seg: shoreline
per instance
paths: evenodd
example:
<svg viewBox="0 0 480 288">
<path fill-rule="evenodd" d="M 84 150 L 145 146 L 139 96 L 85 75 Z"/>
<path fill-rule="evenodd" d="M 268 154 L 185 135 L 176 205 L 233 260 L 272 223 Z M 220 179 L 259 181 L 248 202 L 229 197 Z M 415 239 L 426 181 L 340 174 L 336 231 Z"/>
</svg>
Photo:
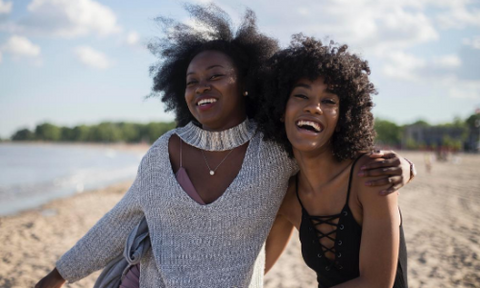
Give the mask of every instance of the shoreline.
<svg viewBox="0 0 480 288">
<path fill-rule="evenodd" d="M 127 143 L 123 142 L 111 143 L 87 142 L 55 142 L 33 141 L 8 141 L 4 142 L 0 142 L 0 145 L 14 145 L 37 146 L 52 146 L 75 147 L 95 148 L 110 149 L 115 149 L 123 151 L 143 152 L 147 152 L 151 145 L 152 144 L 146 143 Z"/>
<path fill-rule="evenodd" d="M 33 209 L 56 199 L 64 198 L 93 189 L 101 189 L 120 182 L 133 180 L 140 160 L 150 146 L 143 143 L 138 144 L 122 143 L 72 143 L 50 142 L 16 142 L 0 144 L 0 152 L 5 153 L 0 170 L 5 171 L 0 180 L 0 216 L 14 215 L 26 210 Z M 26 173 L 25 177 L 20 173 Z"/>
<path fill-rule="evenodd" d="M 403 151 L 402 155 L 416 163 L 419 174 L 413 182 L 401 190 L 399 199 L 403 217 L 404 228 L 408 252 L 408 274 L 410 287 L 423 288 L 480 287 L 480 220 L 480 179 L 477 172 L 480 167 L 480 155 L 461 154 L 455 162 L 434 162 L 431 173 L 426 172 L 424 161 L 424 153 Z M 22 212 L 16 215 L 0 217 L 0 265 L 0 287 L 10 288 L 31 287 L 52 269 L 56 260 L 72 246 L 110 209 L 119 201 L 130 185 L 130 181 L 109 186 L 103 189 L 91 190 L 65 198 L 55 200 L 38 208 Z M 316 287 L 315 275 L 303 262 L 297 233 L 295 232 L 289 245 L 279 260 L 265 278 L 265 288 L 281 288 Z M 99 271 L 76 283 L 63 286 L 69 288 L 83 288 L 92 287 Z"/>
</svg>

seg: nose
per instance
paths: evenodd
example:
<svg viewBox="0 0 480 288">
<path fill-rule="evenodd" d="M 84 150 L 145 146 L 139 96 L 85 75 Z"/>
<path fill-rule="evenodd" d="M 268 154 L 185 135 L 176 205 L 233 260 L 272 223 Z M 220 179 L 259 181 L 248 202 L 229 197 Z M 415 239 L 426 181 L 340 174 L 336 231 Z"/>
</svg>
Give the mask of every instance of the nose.
<svg viewBox="0 0 480 288">
<path fill-rule="evenodd" d="M 304 111 L 313 114 L 322 115 L 323 113 L 320 103 L 316 103 L 312 102 L 313 103 L 309 103 L 306 107 L 305 105 Z"/>
<path fill-rule="evenodd" d="M 196 91 L 195 89 L 196 94 L 202 94 L 206 92 L 207 91 L 211 90 L 211 86 L 208 84 L 204 83 L 200 83 L 196 89 Z"/>
</svg>

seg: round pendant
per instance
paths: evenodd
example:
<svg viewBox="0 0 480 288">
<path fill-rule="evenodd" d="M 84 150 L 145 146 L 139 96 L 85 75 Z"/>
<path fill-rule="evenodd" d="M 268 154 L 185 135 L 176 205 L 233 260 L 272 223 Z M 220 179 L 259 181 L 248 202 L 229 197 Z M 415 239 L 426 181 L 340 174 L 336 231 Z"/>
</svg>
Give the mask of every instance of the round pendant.
<svg viewBox="0 0 480 288">
<path fill-rule="evenodd" d="M 212 176 L 216 173 L 212 170 L 209 171 L 211 172 L 209 172 L 211 176 Z"/>
</svg>

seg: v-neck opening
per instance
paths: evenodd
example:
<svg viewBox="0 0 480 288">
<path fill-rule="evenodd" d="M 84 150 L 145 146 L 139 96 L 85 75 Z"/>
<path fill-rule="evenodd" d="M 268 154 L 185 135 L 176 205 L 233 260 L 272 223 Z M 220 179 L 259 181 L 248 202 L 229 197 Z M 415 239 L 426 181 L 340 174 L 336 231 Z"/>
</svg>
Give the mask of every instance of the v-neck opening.
<svg viewBox="0 0 480 288">
<path fill-rule="evenodd" d="M 245 154 L 242 160 L 240 169 L 235 177 L 219 197 L 212 202 L 208 203 L 202 204 L 196 201 L 190 197 L 177 180 L 175 173 L 173 170 L 172 164 L 170 158 L 170 153 L 168 149 L 171 137 L 176 132 L 172 132 L 169 136 L 167 140 L 166 150 L 165 152 L 168 158 L 168 165 L 170 176 L 173 177 L 176 186 L 174 190 L 180 190 L 182 193 L 181 197 L 186 198 L 197 206 L 201 207 L 206 208 L 214 207 L 220 205 L 219 203 L 225 201 L 224 198 L 229 197 L 227 196 L 233 192 L 229 192 L 237 181 L 238 182 L 239 177 L 245 170 L 244 166 L 244 162 L 251 148 L 251 141 L 253 140 L 254 136 L 247 142 L 248 144 Z M 198 196 L 205 202 L 203 198 L 198 193 L 198 189 L 197 191 Z"/>
</svg>

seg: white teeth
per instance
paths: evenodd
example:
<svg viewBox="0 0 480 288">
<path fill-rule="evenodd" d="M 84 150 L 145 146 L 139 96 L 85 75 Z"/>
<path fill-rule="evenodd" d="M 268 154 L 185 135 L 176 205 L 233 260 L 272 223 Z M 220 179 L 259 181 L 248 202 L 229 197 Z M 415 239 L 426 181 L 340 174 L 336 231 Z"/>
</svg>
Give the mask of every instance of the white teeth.
<svg viewBox="0 0 480 288">
<path fill-rule="evenodd" d="M 204 104 L 209 104 L 217 102 L 217 100 L 213 98 L 208 98 L 210 99 L 204 99 L 200 100 L 197 104 L 197 106 L 206 105 Z"/>
<path fill-rule="evenodd" d="M 309 126 L 316 130 L 314 131 L 320 132 L 321 130 L 320 125 L 317 123 L 312 121 L 300 120 L 297 123 L 297 125 L 298 127 Z"/>
</svg>

